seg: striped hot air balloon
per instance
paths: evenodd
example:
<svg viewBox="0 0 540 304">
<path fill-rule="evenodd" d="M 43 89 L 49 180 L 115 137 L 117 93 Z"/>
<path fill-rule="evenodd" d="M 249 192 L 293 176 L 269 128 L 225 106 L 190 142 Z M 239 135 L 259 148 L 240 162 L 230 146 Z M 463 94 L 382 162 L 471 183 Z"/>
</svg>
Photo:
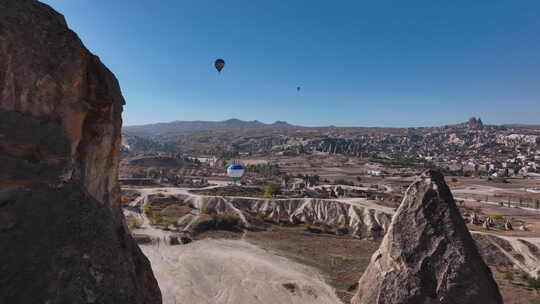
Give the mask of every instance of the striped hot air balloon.
<svg viewBox="0 0 540 304">
<path fill-rule="evenodd" d="M 238 181 L 243 175 L 245 171 L 244 167 L 238 164 L 232 164 L 227 167 L 227 175 L 233 179 L 234 181 Z"/>
</svg>

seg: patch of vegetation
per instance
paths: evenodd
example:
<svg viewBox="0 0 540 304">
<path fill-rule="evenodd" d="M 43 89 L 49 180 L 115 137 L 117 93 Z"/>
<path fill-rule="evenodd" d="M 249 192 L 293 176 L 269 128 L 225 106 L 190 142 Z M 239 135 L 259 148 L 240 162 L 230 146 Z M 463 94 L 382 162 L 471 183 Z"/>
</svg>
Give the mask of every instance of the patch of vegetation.
<svg viewBox="0 0 540 304">
<path fill-rule="evenodd" d="M 514 276 L 512 272 L 507 272 L 503 273 L 502 277 L 503 279 L 509 281 L 507 282 L 512 282 L 514 278 Z"/>
<path fill-rule="evenodd" d="M 335 183 L 333 184 L 344 185 L 354 186 L 354 182 L 343 179 L 338 179 L 333 182 Z"/>
<path fill-rule="evenodd" d="M 305 224 L 304 226 L 306 230 L 307 231 L 311 233 L 320 233 L 320 231 L 318 227 L 314 226 L 313 226 L 310 224 Z"/>
<path fill-rule="evenodd" d="M 391 159 L 384 158 L 380 158 L 376 156 L 371 157 L 369 160 L 371 162 L 379 163 L 387 167 L 394 168 L 430 168 L 435 169 L 436 166 L 431 162 L 425 159 L 416 157 L 404 157 L 399 155 Z"/>
<path fill-rule="evenodd" d="M 162 215 L 161 211 L 155 210 L 150 210 L 149 213 L 146 214 L 148 218 L 151 225 L 157 225 L 161 224 L 162 220 Z"/>
<path fill-rule="evenodd" d="M 321 225 L 319 228 L 320 232 L 323 233 L 327 233 L 329 231 L 329 227 L 328 227 L 325 225 Z"/>
<path fill-rule="evenodd" d="M 281 193 L 281 189 L 280 189 L 279 185 L 275 184 L 271 184 L 267 186 L 266 190 L 264 195 L 267 197 L 273 197 Z"/>
<path fill-rule="evenodd" d="M 212 189 L 190 190 L 191 194 L 192 193 L 203 195 L 216 196 L 229 196 L 250 197 L 263 197 L 264 193 L 263 189 L 256 187 L 245 187 L 234 185 L 229 185 L 229 186 L 213 188 Z"/>
<path fill-rule="evenodd" d="M 150 225 L 157 226 L 163 226 L 166 230 L 170 226 L 177 226 L 177 222 L 178 218 L 190 212 L 192 208 L 186 205 L 172 204 L 146 204 L 143 211 L 150 223 Z"/>
<path fill-rule="evenodd" d="M 307 174 L 305 175 L 304 175 L 300 173 L 295 177 L 302 179 L 305 183 L 309 185 L 316 185 L 320 180 L 320 176 L 316 174 L 312 175 Z M 329 184 L 329 180 L 326 179 L 322 181 Z"/>
<path fill-rule="evenodd" d="M 502 220 L 505 218 L 501 215 L 493 215 L 491 216 L 493 220 Z"/>
<path fill-rule="evenodd" d="M 318 226 L 316 225 L 306 224 L 304 226 L 308 232 L 313 233 L 319 234 L 324 233 L 330 233 L 332 232 L 331 227 L 328 226 L 323 224 Z M 347 231 L 348 233 L 348 230 Z"/>
<path fill-rule="evenodd" d="M 127 217 L 126 218 L 126 224 L 127 224 L 129 229 L 131 230 L 140 228 L 142 226 L 143 222 L 142 220 L 133 216 L 129 216 Z"/>
<path fill-rule="evenodd" d="M 243 226 L 243 224 L 241 220 L 238 216 L 225 214 L 226 215 L 214 215 L 212 218 L 214 225 L 214 229 L 221 230 L 234 231 L 238 231 L 242 230 Z"/>
<path fill-rule="evenodd" d="M 209 205 L 204 205 L 201 209 L 201 213 L 203 214 L 212 215 L 210 214 L 215 214 L 217 213 L 215 208 Z"/>
<path fill-rule="evenodd" d="M 527 283 L 529 287 L 534 289 L 538 291 L 539 289 L 540 291 L 540 278 L 528 278 Z"/>
<path fill-rule="evenodd" d="M 246 172 L 249 172 L 258 174 L 267 177 L 272 177 L 280 175 L 280 170 L 278 165 L 276 164 L 258 164 L 254 165 L 247 165 L 246 168 Z"/>
</svg>

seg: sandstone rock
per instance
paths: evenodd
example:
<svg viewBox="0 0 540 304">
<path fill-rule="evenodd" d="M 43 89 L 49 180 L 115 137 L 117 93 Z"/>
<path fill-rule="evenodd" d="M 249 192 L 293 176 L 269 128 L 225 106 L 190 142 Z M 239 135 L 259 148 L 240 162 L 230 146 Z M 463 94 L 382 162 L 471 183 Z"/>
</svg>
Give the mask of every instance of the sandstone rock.
<svg viewBox="0 0 540 304">
<path fill-rule="evenodd" d="M 506 219 L 505 224 L 504 226 L 505 230 L 509 231 L 513 230 L 513 227 L 510 221 L 508 219 L 507 221 Z"/>
<path fill-rule="evenodd" d="M 1 0 L 0 5 L 0 216 L 3 223 L 0 230 L 0 303 L 161 303 L 161 295 L 149 263 L 126 230 L 120 210 L 119 189 L 117 179 L 121 130 L 121 114 L 124 102 L 116 78 L 100 61 L 85 48 L 75 33 L 68 28 L 64 17 L 46 5 L 34 0 Z"/>
<path fill-rule="evenodd" d="M 486 219 L 483 223 L 483 225 L 482 225 L 484 229 L 489 230 L 490 230 L 490 225 L 488 220 Z"/>
<path fill-rule="evenodd" d="M 480 220 L 477 214 L 476 213 L 472 213 L 471 217 L 470 218 L 470 223 L 475 225 L 479 225 L 480 224 Z"/>
<path fill-rule="evenodd" d="M 231 197 L 216 197 L 208 196 L 203 198 L 187 195 L 178 195 L 177 200 L 191 204 L 200 210 L 206 209 L 213 210 L 218 214 L 232 214 L 239 217 L 244 227 L 248 229 L 257 229 L 260 219 L 269 220 L 275 223 L 292 223 L 297 225 L 302 223 L 319 225 L 323 224 L 335 228 L 346 227 L 347 232 L 357 238 L 374 240 L 382 238 L 387 230 L 393 212 L 391 208 L 378 205 L 375 209 L 328 199 L 263 199 Z M 179 226 L 184 226 L 183 230 L 198 233 L 212 228 L 212 220 L 207 214 L 201 214 L 201 216 L 186 215 L 178 221 Z"/>
<path fill-rule="evenodd" d="M 490 216 L 486 218 L 487 225 L 490 227 L 494 227 L 495 225 L 495 223 L 492 217 Z"/>
<path fill-rule="evenodd" d="M 457 208 L 451 193 L 441 173 L 427 170 L 410 186 L 402 203 L 392 220 L 390 227 L 381 244 L 379 250 L 375 252 L 368 267 L 360 279 L 358 291 L 352 301 L 353 304 L 399 304 L 446 303 L 451 304 L 502 303 L 501 295 L 489 269 L 481 258 Z"/>
</svg>

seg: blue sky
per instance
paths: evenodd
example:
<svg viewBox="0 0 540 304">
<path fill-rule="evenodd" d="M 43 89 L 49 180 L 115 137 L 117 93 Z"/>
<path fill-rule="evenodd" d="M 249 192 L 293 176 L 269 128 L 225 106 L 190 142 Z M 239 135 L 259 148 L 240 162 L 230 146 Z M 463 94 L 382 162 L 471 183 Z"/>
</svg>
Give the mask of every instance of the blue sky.
<svg viewBox="0 0 540 304">
<path fill-rule="evenodd" d="M 502 1 L 493 0 L 419 1 L 398 1 L 238 0 L 224 1 L 192 0 L 114 0 L 45 0 L 65 16 L 70 27 L 77 32 L 87 47 L 98 56 L 117 76 L 127 103 L 124 112 L 124 124 L 129 125 L 178 120 L 221 120 L 232 118 L 270 122 L 281 120 L 303 125 L 370 126 L 417 126 L 438 125 L 462 121 L 471 116 L 480 116 L 487 123 L 540 123 L 540 0 Z M 213 60 L 221 57 L 227 61 L 221 75 L 213 69 Z"/>
</svg>

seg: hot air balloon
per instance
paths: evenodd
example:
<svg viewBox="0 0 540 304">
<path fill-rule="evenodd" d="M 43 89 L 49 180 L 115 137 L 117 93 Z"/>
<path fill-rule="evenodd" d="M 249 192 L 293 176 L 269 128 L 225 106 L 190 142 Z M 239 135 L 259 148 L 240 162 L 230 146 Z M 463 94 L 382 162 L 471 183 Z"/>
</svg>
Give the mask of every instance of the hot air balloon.
<svg viewBox="0 0 540 304">
<path fill-rule="evenodd" d="M 238 164 L 232 164 L 227 167 L 227 175 L 233 179 L 234 181 L 238 181 L 241 178 L 245 171 L 244 167 Z"/>
<path fill-rule="evenodd" d="M 297 91 L 300 91 L 301 87 L 299 86 L 297 86 Z"/>
<path fill-rule="evenodd" d="M 222 59 L 216 59 L 214 65 L 217 71 L 220 72 L 223 68 L 225 64 L 225 61 Z"/>
</svg>

